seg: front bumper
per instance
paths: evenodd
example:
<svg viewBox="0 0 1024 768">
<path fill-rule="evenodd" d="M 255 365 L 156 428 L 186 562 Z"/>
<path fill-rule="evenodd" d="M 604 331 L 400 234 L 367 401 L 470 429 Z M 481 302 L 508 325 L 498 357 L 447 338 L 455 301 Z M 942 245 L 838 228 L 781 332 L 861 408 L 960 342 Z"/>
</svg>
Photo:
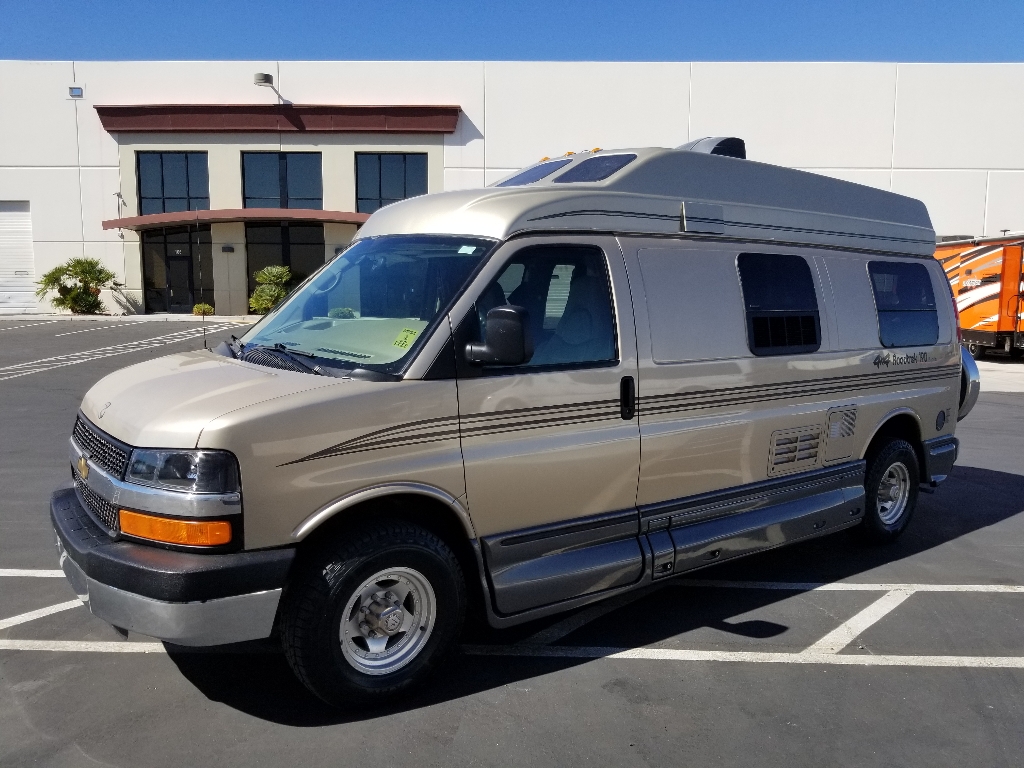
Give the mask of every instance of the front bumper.
<svg viewBox="0 0 1024 768">
<path fill-rule="evenodd" d="M 282 591 L 295 556 L 294 548 L 220 554 L 199 554 L 179 552 L 131 542 L 114 540 L 91 519 L 72 488 L 53 493 L 50 512 L 56 536 L 60 566 L 77 593 L 93 614 L 118 627 L 180 645 L 205 646 L 265 638 L 271 634 Z"/>
</svg>

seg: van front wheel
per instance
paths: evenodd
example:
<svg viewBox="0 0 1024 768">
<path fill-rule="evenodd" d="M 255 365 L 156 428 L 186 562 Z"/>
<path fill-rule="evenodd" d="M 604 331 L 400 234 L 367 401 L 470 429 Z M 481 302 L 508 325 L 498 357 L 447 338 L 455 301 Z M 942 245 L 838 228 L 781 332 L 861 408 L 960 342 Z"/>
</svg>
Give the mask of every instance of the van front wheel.
<svg viewBox="0 0 1024 768">
<path fill-rule="evenodd" d="M 865 481 L 866 501 L 865 515 L 859 529 L 866 539 L 878 543 L 894 541 L 907 527 L 915 509 L 919 493 L 920 472 L 916 454 L 912 446 L 904 440 L 895 439 L 886 443 L 869 459 Z"/>
<path fill-rule="evenodd" d="M 298 678 L 317 696 L 335 706 L 349 706 L 382 700 L 414 685 L 428 674 L 451 647 L 460 630 L 465 612 L 466 592 L 461 569 L 451 549 L 436 535 L 418 526 L 402 522 L 387 522 L 364 528 L 310 560 L 287 591 L 282 609 L 282 639 L 287 659 Z"/>
</svg>

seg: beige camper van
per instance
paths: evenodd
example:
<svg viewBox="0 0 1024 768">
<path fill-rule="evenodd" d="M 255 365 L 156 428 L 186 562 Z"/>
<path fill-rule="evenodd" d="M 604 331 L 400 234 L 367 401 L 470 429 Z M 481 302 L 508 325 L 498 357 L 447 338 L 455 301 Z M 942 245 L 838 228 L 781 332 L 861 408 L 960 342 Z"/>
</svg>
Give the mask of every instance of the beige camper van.
<svg viewBox="0 0 1024 768">
<path fill-rule="evenodd" d="M 955 311 L 925 206 L 916 200 L 829 178 L 748 161 L 737 139 L 709 139 L 680 148 L 598 151 L 543 161 L 485 189 L 426 195 L 375 212 L 349 248 L 319 270 L 241 338 L 217 350 L 172 354 L 107 375 L 86 394 L 69 442 L 73 486 L 52 495 L 51 509 L 62 569 L 92 612 L 115 626 L 178 644 L 208 646 L 278 636 L 297 677 L 325 701 L 343 705 L 386 697 L 422 679 L 455 642 L 468 607 L 499 628 L 570 609 L 716 563 L 849 528 L 878 543 L 893 540 L 908 527 L 921 487 L 936 487 L 951 472 L 959 447 L 953 431 L 978 398 L 978 370 L 961 349 Z"/>
</svg>

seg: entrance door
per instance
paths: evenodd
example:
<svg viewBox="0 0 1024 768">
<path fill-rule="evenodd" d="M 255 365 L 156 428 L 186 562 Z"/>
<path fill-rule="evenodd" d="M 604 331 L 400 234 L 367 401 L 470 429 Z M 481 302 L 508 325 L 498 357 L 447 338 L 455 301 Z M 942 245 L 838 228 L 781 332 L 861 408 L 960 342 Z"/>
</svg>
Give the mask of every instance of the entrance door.
<svg viewBox="0 0 1024 768">
<path fill-rule="evenodd" d="M 174 313 L 186 313 L 191 311 L 193 305 L 191 285 L 191 257 L 179 255 L 183 249 L 179 248 L 173 250 L 169 248 L 167 264 L 167 301 L 168 311 Z"/>
<path fill-rule="evenodd" d="M 142 233 L 143 271 L 146 312 L 191 313 L 196 302 L 213 303 L 213 269 L 209 226 L 189 229 L 183 228 L 146 231 Z"/>
<path fill-rule="evenodd" d="M 482 543 L 499 613 L 510 614 L 635 582 L 642 574 L 636 501 L 640 453 L 638 422 L 632 406 L 637 369 L 634 325 L 623 260 L 615 241 L 598 238 L 568 238 L 557 245 L 509 245 L 497 274 L 480 293 L 456 332 L 460 420 L 469 510 Z M 516 367 L 492 368 L 467 364 L 464 353 L 467 341 L 480 338 L 488 309 L 507 303 L 528 309 L 535 351 L 529 362 Z"/>
</svg>

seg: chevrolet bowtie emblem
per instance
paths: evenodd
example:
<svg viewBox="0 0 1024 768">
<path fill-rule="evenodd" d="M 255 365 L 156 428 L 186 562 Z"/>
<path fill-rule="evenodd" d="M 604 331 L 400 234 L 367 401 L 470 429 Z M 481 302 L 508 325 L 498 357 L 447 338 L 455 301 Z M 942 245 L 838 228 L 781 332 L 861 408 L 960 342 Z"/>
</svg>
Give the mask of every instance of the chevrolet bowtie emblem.
<svg viewBox="0 0 1024 768">
<path fill-rule="evenodd" d="M 88 462 L 86 456 L 83 455 L 78 458 L 77 465 L 78 472 L 83 480 L 87 479 L 89 472 L 89 467 Z"/>
</svg>

